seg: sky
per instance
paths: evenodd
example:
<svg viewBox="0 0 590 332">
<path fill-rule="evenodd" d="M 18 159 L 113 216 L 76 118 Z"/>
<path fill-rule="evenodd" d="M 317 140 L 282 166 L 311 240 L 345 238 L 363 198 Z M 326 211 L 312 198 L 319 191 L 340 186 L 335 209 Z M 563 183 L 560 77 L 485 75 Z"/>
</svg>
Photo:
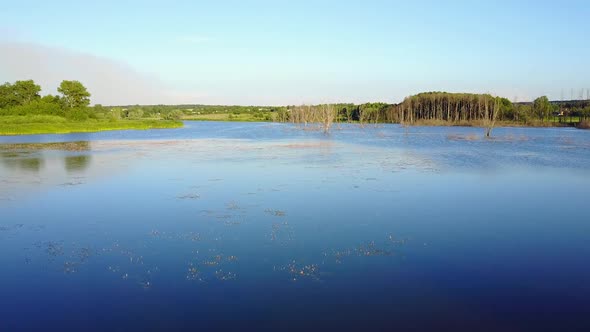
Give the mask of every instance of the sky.
<svg viewBox="0 0 590 332">
<path fill-rule="evenodd" d="M 223 1 L 124 1 L 64 1 L 0 0 L 0 83 L 31 78 L 44 87 L 43 93 L 55 94 L 61 79 L 75 79 L 84 83 L 92 94 L 92 102 L 107 105 L 140 104 L 200 104 L 285 105 L 338 102 L 400 102 L 406 96 L 425 91 L 474 92 L 490 93 L 519 101 L 531 100 L 543 94 L 555 99 L 585 96 L 590 86 L 590 1 L 418 1 L 320 1 Z"/>
</svg>

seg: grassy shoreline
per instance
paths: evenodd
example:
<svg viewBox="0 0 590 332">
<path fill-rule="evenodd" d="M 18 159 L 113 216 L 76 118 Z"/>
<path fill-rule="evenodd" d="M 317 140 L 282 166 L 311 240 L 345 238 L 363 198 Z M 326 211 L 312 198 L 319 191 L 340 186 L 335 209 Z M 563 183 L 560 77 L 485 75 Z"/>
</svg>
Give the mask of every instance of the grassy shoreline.
<svg viewBox="0 0 590 332">
<path fill-rule="evenodd" d="M 186 115 L 182 117 L 182 120 L 187 121 L 212 121 L 235 122 L 273 122 L 274 118 L 270 114 L 266 117 L 257 117 L 250 113 L 233 114 L 231 113 L 213 113 L 215 114 Z"/>
<path fill-rule="evenodd" d="M 139 130 L 156 129 L 179 128 L 183 126 L 182 121 L 160 120 L 120 120 L 116 121 L 100 120 L 72 121 L 61 117 L 53 116 L 4 116 L 0 118 L 0 136 L 32 135 L 37 134 L 59 134 L 96 132 L 118 130 Z"/>
</svg>

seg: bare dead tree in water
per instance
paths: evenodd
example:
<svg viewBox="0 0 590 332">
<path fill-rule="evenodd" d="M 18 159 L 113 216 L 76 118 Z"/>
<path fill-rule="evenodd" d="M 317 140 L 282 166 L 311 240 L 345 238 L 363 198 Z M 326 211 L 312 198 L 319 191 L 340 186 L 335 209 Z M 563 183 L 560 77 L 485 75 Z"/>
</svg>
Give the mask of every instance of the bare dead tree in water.
<svg viewBox="0 0 590 332">
<path fill-rule="evenodd" d="M 297 106 L 292 109 L 291 113 L 291 117 L 292 123 L 297 124 L 303 124 L 306 128 L 309 121 L 310 123 L 310 116 L 309 107 L 305 105 L 300 105 L 302 106 Z"/>
<path fill-rule="evenodd" d="M 359 107 L 358 112 L 359 122 L 359 126 L 362 128 L 364 128 L 364 123 L 366 114 L 365 110 L 361 107 Z"/>
<path fill-rule="evenodd" d="M 323 130 L 325 134 L 329 133 L 330 130 L 333 124 L 336 117 L 336 111 L 333 105 L 330 104 L 320 105 L 318 113 L 319 119 L 319 121 L 322 125 Z"/>
<path fill-rule="evenodd" d="M 375 128 L 379 127 L 380 113 L 378 110 L 376 113 L 375 111 L 375 115 L 373 121 L 374 119 L 374 126 Z"/>
<path fill-rule="evenodd" d="M 494 98 L 494 106 L 492 110 L 491 111 L 491 115 L 488 105 L 488 101 L 486 98 L 485 105 L 485 116 L 484 120 L 485 132 L 485 136 L 486 138 L 490 138 L 493 129 L 499 112 L 499 100 L 496 98 Z"/>
<path fill-rule="evenodd" d="M 337 109 L 331 104 L 323 104 L 325 105 L 313 106 L 309 105 L 297 106 L 291 112 L 291 119 L 294 124 L 303 124 L 307 131 L 308 123 L 315 124 L 309 128 L 313 130 L 323 130 L 324 133 L 329 133 L 337 117 Z"/>
</svg>

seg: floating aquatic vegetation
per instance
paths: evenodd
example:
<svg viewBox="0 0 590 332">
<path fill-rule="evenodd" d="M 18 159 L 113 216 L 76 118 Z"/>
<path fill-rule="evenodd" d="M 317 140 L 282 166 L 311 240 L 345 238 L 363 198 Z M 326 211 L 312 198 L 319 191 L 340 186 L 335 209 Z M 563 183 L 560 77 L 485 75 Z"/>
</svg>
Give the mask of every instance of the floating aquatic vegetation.
<svg viewBox="0 0 590 332">
<path fill-rule="evenodd" d="M 112 246 L 104 248 L 100 251 L 104 252 L 102 253 L 119 254 L 127 258 L 131 264 L 143 265 L 144 263 L 143 256 L 139 255 L 132 251 L 127 249 L 122 248 L 118 243 L 114 243 Z"/>
<path fill-rule="evenodd" d="M 190 194 L 186 194 L 177 196 L 177 199 L 184 200 L 196 200 L 201 198 L 202 197 L 198 194 L 192 193 L 188 193 Z"/>
<path fill-rule="evenodd" d="M 115 273 L 119 273 L 120 271 L 120 267 L 116 266 L 109 266 L 107 267 L 108 271 Z"/>
<path fill-rule="evenodd" d="M 14 224 L 16 225 L 4 226 L 0 226 L 0 232 L 16 231 L 16 230 L 20 229 L 25 225 L 23 224 Z"/>
<path fill-rule="evenodd" d="M 387 256 L 391 255 L 391 251 L 390 251 L 376 247 L 375 243 L 376 242 L 372 241 L 367 244 L 363 244 L 358 246 L 355 250 L 358 255 L 363 256 Z"/>
<path fill-rule="evenodd" d="M 286 216 L 286 212 L 281 210 L 266 209 L 265 212 L 266 213 L 273 216 L 278 217 L 284 217 Z"/>
<path fill-rule="evenodd" d="M 155 237 L 159 237 L 161 234 L 160 232 L 156 230 L 152 230 L 150 233 L 150 235 Z"/>
<path fill-rule="evenodd" d="M 189 232 L 188 234 L 185 234 L 185 238 L 188 240 L 193 241 L 191 242 L 196 242 L 201 240 L 201 235 L 198 233 Z"/>
<path fill-rule="evenodd" d="M 79 263 L 73 262 L 65 262 L 63 266 L 63 269 L 64 273 L 69 274 L 76 273 Z"/>
<path fill-rule="evenodd" d="M 46 227 L 46 225 L 42 225 L 38 224 L 36 225 L 29 225 L 27 226 L 27 230 L 31 231 L 35 231 L 36 232 L 44 230 Z"/>
<path fill-rule="evenodd" d="M 221 255 L 216 255 L 211 258 L 202 262 L 203 265 L 208 266 L 215 266 L 219 265 L 223 258 L 223 256 Z"/>
<path fill-rule="evenodd" d="M 399 239 L 393 236 L 394 235 L 390 235 L 389 234 L 388 239 L 390 242 L 390 243 L 398 245 L 402 245 L 406 244 L 409 240 L 408 238 L 399 238 Z"/>
<path fill-rule="evenodd" d="M 192 281 L 204 281 L 204 280 L 201 276 L 201 274 L 199 270 L 192 264 L 194 263 L 189 263 L 189 267 L 187 272 L 186 279 Z"/>
<path fill-rule="evenodd" d="M 92 251 L 88 248 L 80 248 L 77 253 L 77 257 L 78 257 L 81 263 L 83 263 L 87 261 L 91 256 L 92 255 Z"/>
<path fill-rule="evenodd" d="M 102 251 L 114 255 L 120 255 L 126 258 L 122 261 L 118 261 L 123 265 L 111 265 L 107 267 L 108 271 L 117 275 L 123 280 L 130 280 L 138 283 L 142 287 L 147 289 L 151 287 L 151 278 L 155 273 L 159 271 L 159 267 L 153 265 L 146 269 L 146 264 L 144 260 L 144 256 L 137 254 L 130 250 L 122 249 L 117 242 L 114 245 Z"/>
<path fill-rule="evenodd" d="M 235 202 L 233 201 L 231 202 L 230 202 L 226 204 L 226 208 L 229 210 L 239 210 L 241 209 L 239 205 Z"/>
<path fill-rule="evenodd" d="M 141 286 L 145 289 L 149 289 L 153 286 L 152 285 L 151 281 L 147 280 L 143 280 L 139 282 L 140 286 Z"/>
<path fill-rule="evenodd" d="M 241 222 L 239 221 L 225 221 L 224 224 L 228 226 L 236 226 L 241 224 Z"/>
<path fill-rule="evenodd" d="M 143 256 L 139 255 L 136 255 L 130 252 L 122 252 L 123 254 L 128 256 L 129 260 L 130 263 L 134 264 L 143 265 L 144 263 Z"/>
<path fill-rule="evenodd" d="M 153 230 L 148 234 L 151 236 L 155 238 L 167 240 L 186 240 L 194 242 L 200 241 L 202 239 L 200 234 L 198 233 L 193 232 L 181 233 L 176 233 L 162 232 L 157 230 Z"/>
<path fill-rule="evenodd" d="M 218 280 L 225 281 L 234 280 L 238 277 L 237 276 L 235 273 L 231 272 L 224 272 L 222 269 L 215 271 L 215 276 Z"/>
<path fill-rule="evenodd" d="M 64 254 L 63 241 L 58 242 L 54 242 L 50 241 L 50 242 L 41 243 L 37 243 L 36 246 L 39 248 L 44 248 L 45 253 L 50 256 L 53 257 L 61 256 Z"/>
<path fill-rule="evenodd" d="M 289 242 L 293 240 L 294 236 L 292 228 L 289 223 L 285 221 L 281 223 L 273 222 L 272 225 L 270 237 L 271 241 L 278 241 L 284 244 L 284 243 Z"/>
<path fill-rule="evenodd" d="M 224 269 L 228 264 L 232 264 L 238 261 L 238 257 L 234 255 L 225 256 L 222 254 L 216 254 L 206 259 L 199 262 L 201 263 L 189 262 L 188 265 L 188 269 L 186 275 L 186 279 L 192 281 L 198 281 L 203 282 L 212 278 L 224 281 L 236 279 L 236 274 L 231 271 L 226 272 Z M 213 253 L 217 251 L 215 248 L 210 248 L 208 251 Z M 193 254 L 198 254 L 199 250 L 193 250 Z M 212 268 L 217 268 L 213 272 Z"/>
<path fill-rule="evenodd" d="M 397 238 L 392 235 L 388 235 L 387 241 L 378 246 L 374 240 L 367 243 L 361 244 L 353 248 L 338 250 L 329 250 L 323 253 L 324 259 L 323 264 L 333 260 L 337 264 L 342 264 L 345 258 L 353 256 L 358 257 L 388 256 L 394 255 L 394 247 L 404 246 L 409 240 L 408 238 Z"/>
<path fill-rule="evenodd" d="M 295 260 L 292 260 L 291 262 L 284 266 L 275 269 L 275 270 L 288 273 L 292 281 L 297 281 L 303 279 L 320 280 L 319 265 L 315 264 L 306 264 L 304 265 L 299 263 Z"/>
<path fill-rule="evenodd" d="M 80 181 L 72 181 L 68 182 L 60 184 L 60 186 L 76 186 L 84 184 L 84 182 Z"/>
<path fill-rule="evenodd" d="M 335 250 L 329 253 L 324 253 L 325 258 L 326 257 L 330 257 L 334 258 L 334 259 L 337 264 L 341 264 L 344 257 L 348 257 L 352 255 L 353 251 L 351 249 L 347 249 L 345 250 Z M 326 261 L 322 262 L 325 263 L 325 262 Z"/>
<path fill-rule="evenodd" d="M 475 134 L 464 135 L 460 134 L 449 134 L 448 136 L 447 134 L 447 139 L 451 141 L 476 141 L 480 139 L 480 136 L 479 136 Z"/>
</svg>

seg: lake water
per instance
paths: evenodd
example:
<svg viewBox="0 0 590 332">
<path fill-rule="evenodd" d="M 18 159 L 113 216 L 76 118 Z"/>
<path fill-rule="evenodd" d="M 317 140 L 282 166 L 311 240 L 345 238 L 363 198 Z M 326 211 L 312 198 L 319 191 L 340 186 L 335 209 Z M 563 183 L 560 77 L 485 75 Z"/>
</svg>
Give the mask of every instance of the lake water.
<svg viewBox="0 0 590 332">
<path fill-rule="evenodd" d="M 86 141 L 76 151 L 0 149 L 0 331 L 46 330 L 65 331 L 329 330 L 590 331 L 590 131 L 567 129 L 497 128 L 491 141 L 483 139 L 483 129 L 454 127 L 336 126 L 330 135 L 285 124 L 192 122 L 183 129 L 1 137 L 0 143 Z"/>
</svg>

